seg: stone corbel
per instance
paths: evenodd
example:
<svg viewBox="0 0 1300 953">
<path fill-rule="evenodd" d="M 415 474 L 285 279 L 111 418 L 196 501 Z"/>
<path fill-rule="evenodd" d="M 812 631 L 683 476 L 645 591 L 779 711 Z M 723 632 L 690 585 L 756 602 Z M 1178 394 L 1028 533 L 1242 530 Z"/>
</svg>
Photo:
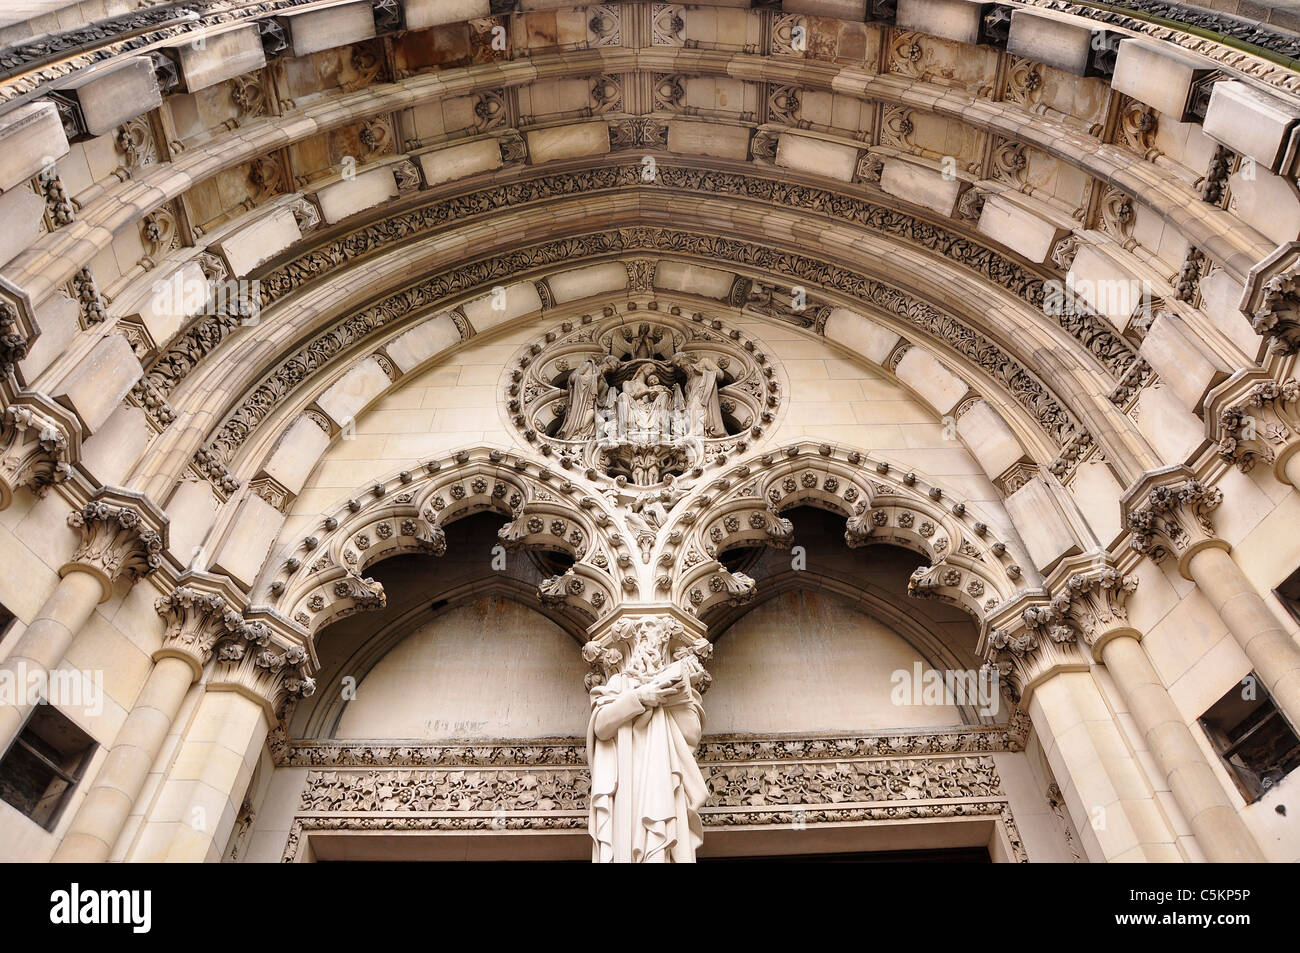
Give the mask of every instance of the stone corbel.
<svg viewBox="0 0 1300 953">
<path fill-rule="evenodd" d="M 1075 629 L 1066 623 L 1059 604 L 1048 598 L 1047 591 L 1039 589 L 1023 591 L 1003 605 L 987 622 L 977 649 L 1023 709 L 1037 686 L 1059 672 L 1088 670 L 1090 663 L 1079 647 Z"/>
<path fill-rule="evenodd" d="M 588 640 L 582 650 L 583 657 L 592 667 L 585 680 L 587 690 L 622 671 L 642 640 L 662 641 L 666 646 L 665 655 L 690 667 L 693 673 L 692 681 L 702 694 L 712 681 L 703 666 L 712 654 L 712 645 L 705 636 L 705 628 L 701 622 L 678 607 L 667 603 L 650 603 L 620 608 L 588 629 Z"/>
<path fill-rule="evenodd" d="M 297 699 L 313 695 L 316 685 L 311 675 L 315 665 L 307 648 L 295 643 L 285 644 L 285 638 L 263 622 L 253 621 L 242 625 L 235 631 L 218 640 L 213 651 L 215 662 L 207 687 L 208 691 L 236 691 L 263 707 L 269 723 L 273 725 L 283 717 L 288 705 Z"/>
<path fill-rule="evenodd" d="M 1114 637 L 1131 636 L 1140 639 L 1141 635 L 1128 623 L 1127 600 L 1139 585 L 1136 575 L 1124 574 L 1095 555 L 1091 558 L 1076 557 L 1062 564 L 1054 575 L 1059 580 L 1052 588 L 1054 594 L 1049 605 L 1057 617 L 1075 628 L 1091 651 L 1094 659 L 1100 661 L 1103 646 Z"/>
<path fill-rule="evenodd" d="M 1245 472 L 1251 471 L 1257 463 L 1271 464 L 1275 476 L 1280 482 L 1291 483 L 1286 471 L 1292 457 L 1300 448 L 1300 383 L 1293 377 L 1278 383 L 1262 371 L 1246 369 L 1237 373 L 1211 392 L 1206 399 L 1207 434 L 1216 442 L 1220 457 Z"/>
<path fill-rule="evenodd" d="M 1189 580 L 1188 561 L 1197 552 L 1207 547 L 1230 548 L 1226 542 L 1216 536 L 1211 513 L 1222 501 L 1222 490 L 1202 483 L 1187 467 L 1174 465 L 1147 472 L 1121 496 L 1121 509 L 1132 549 L 1158 562 L 1171 555 L 1177 559 L 1180 573 Z"/>
<path fill-rule="evenodd" d="M 81 428 L 74 414 L 40 394 L 24 393 L 4 409 L 0 422 L 0 511 L 12 504 L 13 493 L 20 487 L 26 486 L 40 498 L 49 486 L 66 480 L 70 474 L 72 462 L 80 456 Z"/>
<path fill-rule="evenodd" d="M 1248 274 L 1239 308 L 1248 318 L 1257 332 L 1269 340 L 1272 349 L 1285 354 L 1293 353 L 1300 345 L 1300 242 L 1290 242 L 1281 246 L 1251 269 Z"/>
<path fill-rule="evenodd" d="M 165 657 L 179 658 L 192 666 L 194 680 L 198 680 L 210 658 L 214 646 L 220 638 L 242 634 L 246 622 L 234 605 L 239 599 L 239 591 L 227 577 L 204 573 L 186 573 L 172 592 L 155 600 L 155 609 L 168 623 L 162 646 L 152 655 L 155 661 Z"/>
<path fill-rule="evenodd" d="M 124 576 L 135 581 L 153 572 L 162 565 L 167 544 L 168 518 L 149 498 L 137 492 L 115 487 L 105 487 L 90 501 L 68 516 L 68 524 L 80 531 L 81 541 L 73 556 L 60 570 L 61 576 L 73 571 L 87 572 L 98 578 L 103 588 L 102 602 L 110 598 L 117 578 Z"/>
</svg>

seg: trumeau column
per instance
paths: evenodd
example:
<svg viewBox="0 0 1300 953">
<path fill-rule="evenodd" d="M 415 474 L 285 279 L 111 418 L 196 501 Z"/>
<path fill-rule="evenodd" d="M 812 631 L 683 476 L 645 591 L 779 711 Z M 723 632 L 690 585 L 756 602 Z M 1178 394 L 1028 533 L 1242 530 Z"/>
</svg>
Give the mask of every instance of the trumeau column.
<svg viewBox="0 0 1300 953">
<path fill-rule="evenodd" d="M 289 701 L 312 694 L 316 684 L 309 674 L 313 663 L 306 649 L 296 643 L 288 644 L 285 635 L 273 636 L 271 629 L 263 622 L 250 622 L 219 634 L 213 649 L 213 666 L 205 691 L 131 858 L 136 861 L 198 862 L 219 860 L 236 820 L 237 812 L 270 728 L 279 721 Z"/>
<path fill-rule="evenodd" d="M 114 583 L 120 576 L 135 581 L 161 566 L 166 542 L 167 518 L 150 500 L 134 492 L 116 488 L 105 488 L 91 501 L 69 515 L 68 522 L 80 531 L 81 541 L 71 560 L 60 569 L 61 582 L 20 636 L 0 669 L 10 673 L 18 685 L 43 684 L 49 671 L 59 665 L 97 604 L 105 602 L 112 596 Z M 33 706 L 34 699 L 21 697 L 15 705 L 0 705 L 0 752 L 5 751 L 17 736 Z"/>
<path fill-rule="evenodd" d="M 1126 600 L 1137 585 L 1137 577 L 1124 575 L 1111 567 L 1093 567 L 1070 573 L 1051 604 L 1079 630 L 1095 659 L 1103 662 L 1119 688 L 1138 727 L 1160 767 L 1204 855 L 1213 862 L 1261 861 L 1265 859 L 1232 804 L 1139 642 L 1142 635 L 1128 623 Z"/>
<path fill-rule="evenodd" d="M 587 740 L 592 777 L 589 824 L 594 862 L 693 863 L 703 836 L 699 812 L 709 793 L 694 756 L 705 725 L 701 696 L 711 680 L 702 663 L 712 651 L 699 620 L 673 606 L 663 605 L 625 606 L 594 625 L 582 653 L 593 669 L 586 679 L 592 705 Z"/>
<path fill-rule="evenodd" d="M 1021 709 L 1028 712 L 1090 860 L 1099 861 L 1175 862 L 1182 860 L 1175 838 L 1139 764 L 1131 755 L 1090 669 L 1090 661 L 1078 645 L 1076 633 L 1042 590 L 1023 592 L 992 617 L 979 649 L 1008 684 Z"/>
<path fill-rule="evenodd" d="M 200 678 L 218 637 L 243 634 L 246 624 L 242 616 L 230 606 L 237 590 L 223 577 L 195 574 L 187 576 L 170 594 L 157 600 L 154 607 L 169 621 L 163 643 L 153 656 L 155 664 L 54 857 L 53 861 L 100 862 L 106 861 L 124 826 L 190 686 Z"/>
<path fill-rule="evenodd" d="M 1258 464 L 1271 465 L 1274 476 L 1280 481 L 1300 490 L 1300 383 L 1293 377 L 1279 383 L 1258 370 L 1246 370 L 1237 373 L 1209 394 L 1206 400 L 1207 430 L 1217 443 L 1220 457 L 1234 464 L 1244 472 L 1249 472 Z"/>
<path fill-rule="evenodd" d="M 1274 700 L 1293 726 L 1300 726 L 1300 649 L 1230 555 L 1230 544 L 1214 535 L 1211 513 L 1222 501 L 1222 490 L 1203 485 L 1184 467 L 1174 466 L 1150 472 L 1124 494 L 1122 504 L 1132 548 L 1158 561 L 1170 555 L 1176 558 L 1180 574 L 1194 582 L 1215 609 L 1252 664 Z"/>
</svg>

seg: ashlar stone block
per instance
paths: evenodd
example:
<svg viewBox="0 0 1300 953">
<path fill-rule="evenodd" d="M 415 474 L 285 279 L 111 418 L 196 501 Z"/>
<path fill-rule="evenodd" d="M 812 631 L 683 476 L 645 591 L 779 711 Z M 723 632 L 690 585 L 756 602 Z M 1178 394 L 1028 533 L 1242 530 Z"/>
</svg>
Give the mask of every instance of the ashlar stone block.
<svg viewBox="0 0 1300 953">
<path fill-rule="evenodd" d="M 377 359 L 373 356 L 360 361 L 317 397 L 316 404 L 340 427 L 355 419 L 356 415 L 372 400 L 388 388 L 391 382 Z"/>
<path fill-rule="evenodd" d="M 1002 195 L 991 195 L 985 200 L 977 225 L 979 231 L 1032 262 L 1041 263 L 1046 260 L 1056 242 L 1065 233 L 1063 229 L 1023 208 Z"/>
<path fill-rule="evenodd" d="M 886 193 L 948 216 L 952 214 L 964 183 L 956 177 L 945 177 L 942 172 L 892 157 L 884 161 L 881 178 L 881 189 Z"/>
<path fill-rule="evenodd" d="M 946 415 L 952 411 L 969 390 L 967 384 L 953 373 L 924 348 L 913 346 L 906 351 L 895 370 L 896 376 L 918 394 L 940 415 Z"/>
<path fill-rule="evenodd" d="M 406 373 L 436 354 L 460 342 L 460 334 L 453 321 L 445 314 L 439 314 L 426 320 L 406 331 L 385 345 L 386 352 L 400 370 Z"/>
<path fill-rule="evenodd" d="M 373 12 L 369 0 L 360 1 L 303 13 L 285 15 L 285 20 L 289 23 L 290 43 L 293 56 L 298 57 L 370 39 L 377 35 Z"/>
<path fill-rule="evenodd" d="M 81 110 L 87 133 L 95 137 L 111 133 L 120 125 L 161 105 L 162 100 L 151 60 L 145 57 L 133 57 L 119 64 L 88 72 L 60 90 L 74 95 Z"/>
<path fill-rule="evenodd" d="M 465 304 L 462 309 L 477 332 L 481 332 L 523 315 L 539 311 L 542 307 L 542 301 L 535 284 L 529 280 L 506 286 L 500 286 L 492 292 Z"/>
<path fill-rule="evenodd" d="M 1192 87 L 1212 71 L 1210 62 L 1171 49 L 1169 44 L 1134 38 L 1125 38 L 1119 43 L 1115 68 L 1111 82 L 1112 88 L 1154 108 L 1162 115 L 1176 122 L 1186 122 L 1194 118 L 1189 111 Z"/>
<path fill-rule="evenodd" d="M 490 15 L 490 0 L 402 0 L 406 27 L 410 30 L 418 30 L 451 23 L 456 23 L 472 18 L 486 17 Z"/>
<path fill-rule="evenodd" d="M 896 332 L 862 315 L 845 308 L 834 308 L 828 316 L 824 332 L 827 339 L 839 344 L 877 364 L 883 364 L 901 340 L 901 336 Z"/>
<path fill-rule="evenodd" d="M 750 129 L 726 124 L 695 121 L 675 120 L 669 122 L 668 150 L 675 153 L 703 155 L 741 160 L 748 160 L 751 134 Z"/>
<path fill-rule="evenodd" d="M 251 588 L 284 522 L 284 516 L 273 506 L 255 494 L 249 494 L 239 505 L 238 511 L 223 535 L 209 568 L 214 572 L 225 573 L 241 586 Z"/>
<path fill-rule="evenodd" d="M 421 166 L 426 184 L 430 187 L 443 183 L 498 169 L 504 164 L 497 138 L 486 138 L 463 144 L 420 154 L 416 157 Z"/>
<path fill-rule="evenodd" d="M 527 137 L 530 162 L 540 164 L 552 160 L 606 154 L 610 151 L 609 127 L 603 120 L 572 123 L 528 131 Z"/>
<path fill-rule="evenodd" d="M 852 180 L 861 150 L 852 146 L 786 132 L 779 136 L 775 162 L 777 166 L 814 173 L 847 182 Z"/>
<path fill-rule="evenodd" d="M 1007 53 L 1027 58 L 1078 76 L 1087 74 L 1092 51 L 1093 35 L 1097 29 L 1091 20 L 1066 14 L 1016 9 L 1012 13 L 1007 46 Z"/>
<path fill-rule="evenodd" d="M 249 25 L 215 35 L 206 35 L 200 47 L 192 42 L 181 42 L 172 48 L 179 63 L 183 82 L 186 90 L 193 93 L 251 71 L 263 68 L 267 63 L 257 27 Z"/>
<path fill-rule="evenodd" d="M 256 267 L 302 239 L 302 232 L 292 211 L 285 207 L 277 207 L 259 215 L 254 222 L 216 244 L 231 267 L 232 273 L 237 276 L 245 276 Z"/>
<path fill-rule="evenodd" d="M 399 192 L 393 171 L 388 167 L 380 167 L 361 172 L 351 179 L 345 179 L 322 188 L 315 194 L 326 223 L 333 224 L 361 211 L 384 203 L 398 196 Z"/>
<path fill-rule="evenodd" d="M 1209 389 L 1227 377 L 1229 372 L 1220 362 L 1211 359 L 1202 348 L 1197 345 L 1193 334 L 1179 317 L 1167 312 L 1161 312 L 1152 323 L 1139 349 L 1140 356 L 1147 360 L 1157 374 L 1175 393 L 1186 408 L 1193 411 L 1198 408 Z"/>
<path fill-rule="evenodd" d="M 330 437 L 317 423 L 307 416 L 299 416 L 281 437 L 272 453 L 263 466 L 263 472 L 275 480 L 292 494 L 298 494 L 321 456 L 330 443 Z"/>
<path fill-rule="evenodd" d="M 1054 485 L 1050 485 L 1042 476 L 1036 476 L 1005 499 L 1004 506 L 1036 567 L 1046 575 L 1062 558 L 1084 551 L 1063 507 L 1072 503 L 1063 497 L 1064 491 Z"/>
<path fill-rule="evenodd" d="M 898 0 L 896 22 L 900 30 L 916 31 L 968 44 L 974 44 L 978 41 L 982 16 L 990 4 L 975 2 L 971 0 Z"/>
<path fill-rule="evenodd" d="M 1203 126 L 1205 134 L 1235 151 L 1251 157 L 1270 171 L 1288 174 L 1295 166 L 1300 110 L 1241 81 L 1218 81 L 1213 87 Z"/>
<path fill-rule="evenodd" d="M 1026 453 L 1015 433 L 996 410 L 987 401 L 979 400 L 961 415 L 957 422 L 957 430 L 963 441 L 991 479 L 1000 476 L 1016 463 L 1026 459 Z"/>
<path fill-rule="evenodd" d="M 103 338 L 92 350 L 59 384 L 53 395 L 57 401 L 75 412 L 84 424 L 88 433 L 93 433 L 107 420 L 143 373 L 143 369 L 126 337 L 119 334 L 112 334 Z"/>
</svg>

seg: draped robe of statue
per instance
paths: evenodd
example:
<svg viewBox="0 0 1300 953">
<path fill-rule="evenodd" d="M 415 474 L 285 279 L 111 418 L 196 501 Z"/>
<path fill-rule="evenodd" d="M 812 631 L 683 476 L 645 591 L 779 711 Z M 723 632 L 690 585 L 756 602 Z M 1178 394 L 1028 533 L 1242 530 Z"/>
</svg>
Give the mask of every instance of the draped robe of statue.
<svg viewBox="0 0 1300 953">
<path fill-rule="evenodd" d="M 704 716 L 700 694 L 688 680 L 676 703 L 645 707 L 636 690 L 650 680 L 619 672 L 607 684 L 591 689 L 592 713 L 588 728 L 588 761 L 591 767 L 590 820 L 594 862 L 669 863 L 692 863 L 703 837 L 699 811 L 709 794 L 694 754 L 703 730 Z"/>
<path fill-rule="evenodd" d="M 589 358 L 570 373 L 568 380 L 568 407 L 557 437 L 564 440 L 580 440 L 592 437 L 596 430 L 596 411 L 602 377 L 601 366 L 596 360 Z"/>
<path fill-rule="evenodd" d="M 702 436 L 715 437 L 724 436 L 726 432 L 722 417 L 718 387 L 723 374 L 721 369 L 711 358 L 704 357 L 682 362 L 688 376 L 685 393 L 685 405 L 691 433 Z"/>
</svg>

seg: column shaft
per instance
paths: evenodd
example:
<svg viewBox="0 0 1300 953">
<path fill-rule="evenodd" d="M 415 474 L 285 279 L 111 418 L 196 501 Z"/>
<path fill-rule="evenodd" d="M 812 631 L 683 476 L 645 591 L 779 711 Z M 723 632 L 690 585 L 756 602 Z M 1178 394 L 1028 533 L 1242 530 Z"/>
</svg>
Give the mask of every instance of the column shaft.
<svg viewBox="0 0 1300 953">
<path fill-rule="evenodd" d="M 1291 484 L 1295 489 L 1300 490 L 1300 452 L 1292 452 L 1285 460 L 1283 464 L 1283 472 L 1287 482 Z"/>
<path fill-rule="evenodd" d="M 100 577 L 74 568 L 65 575 L 33 620 L 19 637 L 10 653 L 0 665 L 0 670 L 10 672 L 20 692 L 14 704 L 0 705 L 0 753 L 7 751 L 19 733 L 33 707 L 23 693 L 33 675 L 42 676 L 59 665 L 72 643 L 76 634 L 88 620 L 105 592 Z"/>
<path fill-rule="evenodd" d="M 116 739 L 110 752 L 53 858 L 54 862 L 105 862 L 120 834 L 193 679 L 194 665 L 176 657 L 166 656 L 158 660 Z"/>
<path fill-rule="evenodd" d="M 1102 659 L 1124 696 L 1138 727 L 1165 775 L 1175 799 L 1185 815 L 1203 853 L 1212 862 L 1261 861 L 1265 859 L 1226 794 L 1137 639 L 1125 634 L 1106 641 L 1102 648 Z"/>
<path fill-rule="evenodd" d="M 1225 549 L 1208 547 L 1193 554 L 1187 564 L 1188 574 L 1211 603 L 1252 664 L 1255 671 L 1293 728 L 1300 732 L 1300 649 Z"/>
</svg>

